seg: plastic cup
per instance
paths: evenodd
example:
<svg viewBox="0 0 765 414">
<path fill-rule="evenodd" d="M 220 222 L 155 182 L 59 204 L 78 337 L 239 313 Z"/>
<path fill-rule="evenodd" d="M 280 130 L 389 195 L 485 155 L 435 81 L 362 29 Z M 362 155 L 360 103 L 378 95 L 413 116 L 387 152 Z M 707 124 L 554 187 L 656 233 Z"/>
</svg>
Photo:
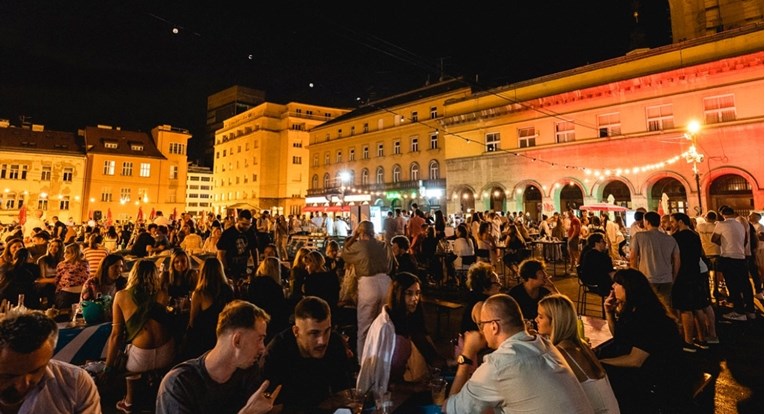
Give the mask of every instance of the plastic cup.
<svg viewBox="0 0 765 414">
<path fill-rule="evenodd" d="M 375 403 L 376 413 L 381 414 L 390 414 L 392 411 L 392 406 L 391 393 L 386 390 L 375 390 Z"/>
</svg>

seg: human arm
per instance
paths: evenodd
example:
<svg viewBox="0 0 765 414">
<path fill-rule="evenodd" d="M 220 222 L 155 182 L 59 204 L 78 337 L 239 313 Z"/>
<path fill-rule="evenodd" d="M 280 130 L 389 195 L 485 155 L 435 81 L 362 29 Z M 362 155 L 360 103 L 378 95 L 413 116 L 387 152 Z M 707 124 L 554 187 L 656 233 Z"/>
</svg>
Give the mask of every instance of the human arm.
<svg viewBox="0 0 765 414">
<path fill-rule="evenodd" d="M 190 307 L 190 311 L 188 327 L 193 327 L 194 322 L 200 311 L 201 311 L 203 294 L 199 292 L 194 291 L 191 296 Z"/>
<path fill-rule="evenodd" d="M 112 326 L 109 338 L 107 343 L 106 368 L 104 372 L 107 373 L 113 368 L 116 363 L 116 359 L 122 344 L 122 335 L 125 324 L 125 320 L 122 311 L 122 304 L 126 297 L 127 293 L 124 291 L 120 291 L 115 294 L 114 301 L 112 305 Z"/>
<path fill-rule="evenodd" d="M 630 253 L 629 257 L 630 267 L 634 269 L 638 269 L 638 266 L 640 254 L 640 250 L 639 245 L 637 242 L 638 234 L 634 234 L 632 238 L 630 245 Z"/>
<path fill-rule="evenodd" d="M 681 258 L 679 249 L 676 243 L 673 251 L 672 254 L 672 270 L 673 282 L 676 280 L 679 273 L 680 268 L 681 264 Z"/>
<path fill-rule="evenodd" d="M 269 380 L 265 380 L 257 390 L 252 394 L 243 408 L 237 414 L 264 414 L 270 412 L 274 405 L 274 402 L 281 390 L 281 385 L 277 385 L 273 392 L 269 393 L 267 390 L 270 384 Z"/>
<path fill-rule="evenodd" d="M 649 353 L 639 348 L 633 346 L 628 354 L 618 356 L 614 357 L 601 359 L 600 362 L 604 364 L 615 366 L 633 368 L 640 368 L 650 355 Z"/>
<path fill-rule="evenodd" d="M 615 314 L 618 308 L 618 302 L 612 289 L 609 294 L 604 300 L 603 305 L 605 312 L 609 330 L 612 336 L 615 334 L 615 330 L 616 318 Z"/>
<path fill-rule="evenodd" d="M 716 232 L 715 231 L 712 235 L 711 239 L 712 243 L 716 244 L 717 245 L 721 245 L 721 234 Z"/>
<path fill-rule="evenodd" d="M 478 352 L 486 346 L 486 342 L 481 333 L 477 331 L 468 331 L 463 334 L 464 340 L 463 344 L 462 355 L 473 361 L 476 361 L 478 357 Z M 469 380 L 473 370 L 473 364 L 461 364 L 457 366 L 457 371 L 456 373 L 450 389 L 449 395 L 453 395 L 459 393 L 465 383 Z"/>
<path fill-rule="evenodd" d="M 100 396 L 96 385 L 92 377 L 85 370 L 78 370 L 73 390 L 76 392 L 75 399 L 72 403 L 73 413 L 82 414 L 101 413 Z"/>
</svg>

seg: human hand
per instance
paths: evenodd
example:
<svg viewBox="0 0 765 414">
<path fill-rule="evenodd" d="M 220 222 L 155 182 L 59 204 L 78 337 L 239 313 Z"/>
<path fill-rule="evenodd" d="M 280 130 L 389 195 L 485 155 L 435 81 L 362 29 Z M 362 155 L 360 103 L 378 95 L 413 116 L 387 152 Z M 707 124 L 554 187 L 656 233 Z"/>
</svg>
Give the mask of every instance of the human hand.
<svg viewBox="0 0 765 414">
<path fill-rule="evenodd" d="M 266 391 L 271 383 L 267 380 L 265 380 L 258 389 L 254 392 L 245 405 L 239 412 L 239 414 L 261 414 L 268 413 L 273 407 L 275 401 L 281 389 L 281 385 L 277 386 L 272 393 Z"/>
<path fill-rule="evenodd" d="M 618 301 L 615 295 L 613 288 L 605 299 L 603 303 L 603 306 L 607 313 L 608 312 L 615 312 L 617 308 L 618 304 Z"/>
<path fill-rule="evenodd" d="M 478 331 L 468 331 L 463 334 L 464 338 L 463 345 L 463 354 L 467 357 L 475 360 L 476 357 L 479 351 L 487 346 L 486 341 L 482 334 Z"/>
</svg>

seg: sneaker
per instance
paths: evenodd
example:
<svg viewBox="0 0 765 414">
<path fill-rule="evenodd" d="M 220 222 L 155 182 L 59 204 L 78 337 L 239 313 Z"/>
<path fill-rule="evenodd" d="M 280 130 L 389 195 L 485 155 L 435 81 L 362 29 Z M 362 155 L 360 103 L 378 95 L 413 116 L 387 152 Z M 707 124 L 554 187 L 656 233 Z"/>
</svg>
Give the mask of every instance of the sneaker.
<svg viewBox="0 0 765 414">
<path fill-rule="evenodd" d="M 743 314 L 740 314 L 734 311 L 733 312 L 727 313 L 722 316 L 724 319 L 734 321 L 745 321 L 747 320 L 747 316 Z"/>
<path fill-rule="evenodd" d="M 697 352 L 697 348 L 693 345 L 695 344 L 691 344 L 684 342 L 683 345 L 683 351 L 686 352 L 693 353 Z"/>
<path fill-rule="evenodd" d="M 696 348 L 703 350 L 708 350 L 709 348 L 709 346 L 707 342 L 702 340 L 694 339 L 693 344 Z"/>
<path fill-rule="evenodd" d="M 708 344 L 720 344 L 719 338 L 717 337 L 707 337 L 704 341 Z"/>
</svg>

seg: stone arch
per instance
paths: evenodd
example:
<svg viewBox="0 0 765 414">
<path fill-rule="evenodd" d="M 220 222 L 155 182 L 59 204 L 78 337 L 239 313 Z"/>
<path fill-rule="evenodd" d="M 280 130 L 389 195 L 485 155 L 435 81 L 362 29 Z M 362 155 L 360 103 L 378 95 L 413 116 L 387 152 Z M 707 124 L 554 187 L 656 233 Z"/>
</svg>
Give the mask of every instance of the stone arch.
<svg viewBox="0 0 765 414">
<path fill-rule="evenodd" d="M 468 185 L 458 185 L 451 193 L 451 199 L 453 203 L 460 206 L 460 211 L 467 213 L 469 209 L 474 211 L 475 207 L 476 197 L 477 192 L 472 186 Z M 469 196 L 465 197 L 466 193 Z"/>
<path fill-rule="evenodd" d="M 632 196 L 639 194 L 636 189 L 633 183 L 628 179 L 624 177 L 620 176 L 610 176 L 600 180 L 599 180 L 593 185 L 591 189 L 590 196 L 596 198 L 594 199 L 600 200 L 604 198 L 603 192 L 606 186 L 613 181 L 619 181 L 625 184 L 629 190 Z"/>
<path fill-rule="evenodd" d="M 684 176 L 672 171 L 661 171 L 649 176 L 646 180 L 642 190 L 645 195 L 648 209 L 656 211 L 658 210 L 658 206 L 661 200 L 656 198 L 651 194 L 651 190 L 656 183 L 665 178 L 671 178 L 677 180 L 682 186 L 685 192 L 685 213 L 690 214 L 689 211 L 688 204 L 692 199 L 694 197 L 690 183 Z"/>
<path fill-rule="evenodd" d="M 504 184 L 497 182 L 492 182 L 485 185 L 482 189 L 480 194 L 485 208 L 486 209 L 497 211 L 505 211 L 507 208 L 508 191 Z"/>
</svg>

